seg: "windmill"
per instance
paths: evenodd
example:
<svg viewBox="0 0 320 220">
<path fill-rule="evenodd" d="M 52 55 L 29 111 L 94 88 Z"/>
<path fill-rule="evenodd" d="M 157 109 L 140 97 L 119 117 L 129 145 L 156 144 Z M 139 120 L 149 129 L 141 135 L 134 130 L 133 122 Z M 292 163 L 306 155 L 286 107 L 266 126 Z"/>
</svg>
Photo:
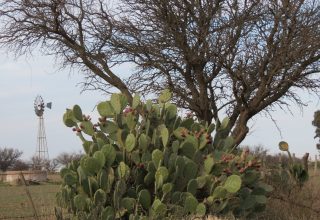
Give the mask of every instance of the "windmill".
<svg viewBox="0 0 320 220">
<path fill-rule="evenodd" d="M 40 168 L 44 167 L 46 161 L 48 161 L 49 157 L 47 145 L 46 135 L 45 130 L 43 114 L 44 114 L 45 107 L 51 109 L 52 105 L 52 102 L 45 104 L 43 98 L 39 95 L 35 98 L 34 104 L 34 108 L 35 112 L 38 117 L 38 127 L 37 142 L 36 153 L 34 158 L 36 163 L 35 165 L 38 166 L 35 168 Z"/>
</svg>

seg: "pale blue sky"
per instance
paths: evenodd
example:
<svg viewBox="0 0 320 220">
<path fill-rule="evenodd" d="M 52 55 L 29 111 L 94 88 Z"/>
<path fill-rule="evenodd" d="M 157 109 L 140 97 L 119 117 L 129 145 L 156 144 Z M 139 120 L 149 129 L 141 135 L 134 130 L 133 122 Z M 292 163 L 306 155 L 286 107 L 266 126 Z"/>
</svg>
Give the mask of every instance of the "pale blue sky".
<svg viewBox="0 0 320 220">
<path fill-rule="evenodd" d="M 98 102 L 106 99 L 101 93 L 90 91 L 80 94 L 81 89 L 77 84 L 82 81 L 82 74 L 69 74 L 69 70 L 57 71 L 57 65 L 55 65 L 53 57 L 46 57 L 38 55 L 26 58 L 13 59 L 2 51 L 0 54 L 0 74 L 1 78 L 0 83 L 0 147 L 11 147 L 21 149 L 24 153 L 23 158 L 28 159 L 35 153 L 36 147 L 37 127 L 38 123 L 33 108 L 33 104 L 35 97 L 39 94 L 44 98 L 45 102 L 53 102 L 53 108 L 50 110 L 46 109 L 44 113 L 49 155 L 52 158 L 63 152 L 72 152 L 82 150 L 81 141 L 74 135 L 70 128 L 65 127 L 62 121 L 62 116 L 66 108 L 78 103 L 85 113 L 93 115 L 93 120 L 96 119 L 95 115 L 92 111 Z M 278 153 L 278 142 L 284 139 L 289 143 L 292 152 L 302 156 L 305 152 L 309 152 L 312 157 L 318 153 L 315 147 L 317 141 L 313 139 L 315 129 L 311 124 L 314 111 L 320 108 L 319 101 L 316 97 L 309 96 L 307 93 L 303 93 L 304 101 L 309 102 L 302 113 L 297 107 L 292 106 L 292 114 L 278 110 L 273 113 L 273 117 L 282 131 L 282 138 L 273 122 L 269 119 L 261 116 L 257 116 L 250 122 L 251 130 L 250 134 L 243 143 L 245 145 L 256 145 L 260 144 L 264 146 L 272 153 Z M 129 71 L 122 67 L 121 71 Z"/>
</svg>

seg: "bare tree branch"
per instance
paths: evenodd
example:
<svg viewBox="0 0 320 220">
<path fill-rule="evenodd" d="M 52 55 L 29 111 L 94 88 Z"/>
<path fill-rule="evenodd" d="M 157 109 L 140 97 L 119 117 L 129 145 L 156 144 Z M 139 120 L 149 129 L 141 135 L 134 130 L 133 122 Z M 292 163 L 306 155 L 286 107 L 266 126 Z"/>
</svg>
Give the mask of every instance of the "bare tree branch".
<svg viewBox="0 0 320 220">
<path fill-rule="evenodd" d="M 62 61 L 62 67 L 77 67 L 86 74 L 83 89 L 98 90 L 108 93 L 110 88 L 115 87 L 125 94 L 131 102 L 133 92 L 139 92 L 145 95 L 157 93 L 164 88 L 169 88 L 174 94 L 174 100 L 178 106 L 193 111 L 200 120 L 211 122 L 214 118 L 218 124 L 223 115 L 231 117 L 226 135 L 232 134 L 238 144 L 245 138 L 249 130 L 247 122 L 258 113 L 271 111 L 276 106 L 284 107 L 293 102 L 301 106 L 305 105 L 296 91 L 300 89 L 315 93 L 319 92 L 320 26 L 320 2 L 315 0 L 258 0 L 246 1 L 214 0 L 210 1 L 204 0 L 122 0 L 112 8 L 108 0 L 3 0 L 0 4 L 0 44 L 19 55 L 27 53 L 39 47 L 47 54 L 53 54 Z M 113 70 L 114 65 L 132 64 L 137 69 L 127 78 Z"/>
</svg>

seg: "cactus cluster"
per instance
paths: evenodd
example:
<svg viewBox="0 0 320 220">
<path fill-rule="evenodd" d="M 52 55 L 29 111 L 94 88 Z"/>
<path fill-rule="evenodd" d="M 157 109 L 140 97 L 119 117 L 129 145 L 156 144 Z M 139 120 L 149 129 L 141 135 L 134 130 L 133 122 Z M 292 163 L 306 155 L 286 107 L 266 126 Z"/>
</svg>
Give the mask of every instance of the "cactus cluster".
<svg viewBox="0 0 320 220">
<path fill-rule="evenodd" d="M 60 192 L 56 195 L 59 206 L 70 211 L 75 219 L 174 219 L 189 215 L 196 216 L 232 214 L 236 216 L 246 216 L 256 211 L 263 210 L 267 199 L 266 194 L 273 189 L 261 181 L 260 172 L 260 162 L 246 151 L 234 150 L 234 139 L 230 136 L 213 143 L 212 138 L 215 130 L 223 130 L 228 126 L 229 120 L 225 119 L 217 126 L 196 121 L 192 117 L 182 118 L 177 115 L 177 107 L 169 102 L 172 94 L 166 89 L 160 96 L 156 104 L 149 100 L 143 103 L 138 95 L 134 96 L 131 106 L 123 94 L 112 94 L 111 99 L 98 104 L 97 109 L 100 115 L 99 122 L 93 125 L 90 117 L 83 114 L 81 108 L 77 105 L 67 110 L 63 117 L 64 124 L 73 129 L 82 141 L 85 154 L 79 162 L 73 162 L 61 170 L 63 181 Z"/>
</svg>

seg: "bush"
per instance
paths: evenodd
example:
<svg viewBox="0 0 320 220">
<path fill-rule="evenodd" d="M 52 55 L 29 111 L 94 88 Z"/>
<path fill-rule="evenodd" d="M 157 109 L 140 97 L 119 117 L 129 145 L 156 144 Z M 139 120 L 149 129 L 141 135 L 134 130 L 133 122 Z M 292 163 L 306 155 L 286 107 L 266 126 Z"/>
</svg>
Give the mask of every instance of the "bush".
<svg viewBox="0 0 320 220">
<path fill-rule="evenodd" d="M 79 153 L 75 152 L 71 153 L 63 152 L 64 153 L 60 153 L 55 159 L 56 162 L 60 165 L 66 166 L 74 160 L 80 161 L 80 160 L 83 155 L 83 153 L 81 152 L 77 152 Z"/>
<path fill-rule="evenodd" d="M 110 101 L 101 102 L 97 107 L 100 116 L 98 124 L 92 124 L 90 117 L 82 114 L 81 108 L 77 105 L 66 111 L 63 118 L 65 125 L 72 128 L 82 141 L 85 154 L 79 162 L 73 161 L 60 171 L 63 179 L 61 190 L 57 195 L 58 205 L 71 211 L 72 215 L 80 219 L 161 219 L 182 217 L 190 215 L 197 216 L 204 216 L 209 214 L 220 215 L 230 214 L 247 217 L 253 213 L 264 209 L 267 199 L 266 194 L 272 190 L 270 186 L 262 182 L 260 176 L 260 162 L 246 151 L 235 150 L 233 138 L 229 136 L 225 139 L 218 140 L 216 145 L 213 144 L 211 135 L 214 130 L 224 130 L 228 125 L 227 118 L 217 125 L 198 122 L 191 118 L 180 119 L 177 115 L 177 107 L 169 102 L 171 95 L 167 90 L 160 95 L 158 103 L 154 104 L 149 100 L 145 103 L 141 102 L 139 96 L 134 97 L 132 105 L 128 106 L 125 96 L 120 94 L 113 94 Z"/>
<path fill-rule="evenodd" d="M 16 163 L 23 153 L 24 152 L 17 150 L 19 149 L 7 148 L 0 148 L 0 169 L 1 171 L 5 171 L 9 169 L 14 166 L 15 162 Z"/>
</svg>

